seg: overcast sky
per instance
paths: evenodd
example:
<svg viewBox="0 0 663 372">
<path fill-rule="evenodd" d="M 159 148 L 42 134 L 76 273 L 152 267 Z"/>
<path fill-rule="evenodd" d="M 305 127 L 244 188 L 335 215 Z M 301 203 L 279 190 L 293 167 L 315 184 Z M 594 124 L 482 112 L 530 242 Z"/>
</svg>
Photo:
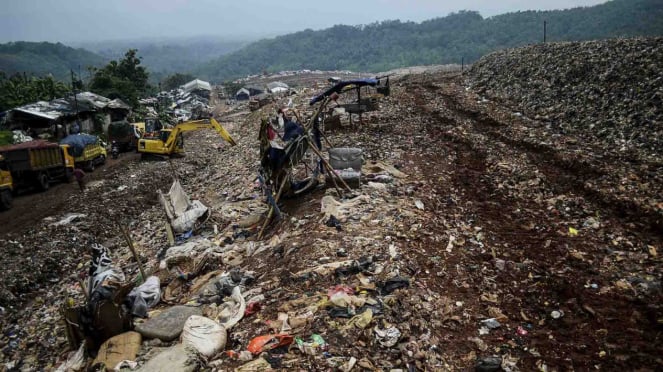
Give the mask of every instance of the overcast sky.
<svg viewBox="0 0 663 372">
<path fill-rule="evenodd" d="M 231 39 L 239 37 L 254 38 L 260 36 L 271 36 L 310 28 L 320 29 L 339 24 L 357 25 L 392 19 L 419 21 L 442 16 L 461 10 L 477 10 L 485 17 L 512 11 L 559 9 L 594 5 L 607 2 L 603 0 L 472 0 L 457 1 L 435 0 L 335 0 L 327 1 L 305 0 L 54 0 L 2 0 L 0 4 L 0 42 L 23 40 L 32 41 L 89 41 L 210 35 L 224 35 Z"/>
</svg>

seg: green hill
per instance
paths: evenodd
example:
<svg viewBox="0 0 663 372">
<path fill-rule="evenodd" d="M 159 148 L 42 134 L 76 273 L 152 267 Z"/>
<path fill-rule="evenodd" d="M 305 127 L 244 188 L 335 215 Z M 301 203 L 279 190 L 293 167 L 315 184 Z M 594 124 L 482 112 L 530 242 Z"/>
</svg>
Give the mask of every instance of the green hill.
<svg viewBox="0 0 663 372">
<path fill-rule="evenodd" d="M 228 40 L 220 37 L 206 36 L 179 39 L 129 40 L 121 40 L 97 42 L 84 42 L 77 45 L 109 59 L 121 59 L 128 49 L 137 49 L 142 64 L 150 70 L 151 77 L 155 82 L 169 74 L 191 71 L 191 66 L 215 60 L 224 55 L 238 50 L 247 45 L 248 41 L 234 40 Z"/>
<path fill-rule="evenodd" d="M 51 74 L 58 80 L 69 81 L 70 68 L 77 72 L 80 66 L 81 72 L 85 72 L 88 66 L 100 67 L 109 61 L 105 58 L 83 49 L 75 49 L 64 45 L 60 43 L 38 42 L 11 42 L 4 44 L 0 44 L 0 71 L 9 76 L 16 73 L 26 73 L 40 76 Z"/>
<path fill-rule="evenodd" d="M 663 0 L 613 0 L 601 5 L 554 11 L 525 11 L 484 18 L 477 12 L 465 11 L 419 23 L 394 21 L 388 21 L 360 26 L 348 26 L 340 25 L 320 31 L 307 30 L 287 35 L 255 42 L 236 52 L 200 66 L 194 73 L 209 80 L 218 81 L 268 71 L 308 69 L 366 71 L 377 72 L 405 66 L 435 64 L 460 63 L 462 58 L 467 62 L 474 62 L 483 55 L 495 50 L 541 42 L 543 38 L 543 22 L 547 21 L 547 41 L 570 41 L 622 37 L 663 35 Z"/>
</svg>

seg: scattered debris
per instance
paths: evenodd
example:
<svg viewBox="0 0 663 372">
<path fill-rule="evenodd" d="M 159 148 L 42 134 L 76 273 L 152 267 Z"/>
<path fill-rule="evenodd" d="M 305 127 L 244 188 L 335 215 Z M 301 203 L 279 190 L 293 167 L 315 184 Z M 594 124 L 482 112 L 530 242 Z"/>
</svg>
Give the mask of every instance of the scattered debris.
<svg viewBox="0 0 663 372">
<path fill-rule="evenodd" d="M 608 368 L 652 368 L 662 346 L 655 335 L 661 323 L 660 235 L 656 230 L 662 183 L 658 167 L 643 156 L 619 162 L 608 145 L 605 158 L 562 122 L 561 107 L 550 109 L 557 119 L 533 118 L 529 110 L 497 104 L 487 90 L 479 95 L 465 84 L 501 62 L 499 53 L 476 65 L 474 71 L 463 75 L 434 72 L 391 76 L 391 94 L 374 101 L 376 110 L 363 112 L 361 125 L 348 127 L 349 113 L 336 112 L 341 128 L 322 131 L 320 154 L 308 152 L 287 172 L 306 183 L 306 193 L 297 193 L 297 184 L 281 199 L 275 198 L 279 184 L 262 183 L 258 174 L 260 117 L 270 117 L 285 107 L 304 124 L 317 114 L 307 99 L 330 87 L 323 81 L 296 87 L 297 94 L 281 97 L 250 113 L 246 104 L 210 106 L 235 138 L 242 138 L 235 147 L 209 150 L 213 135 L 202 132 L 187 134 L 187 156 L 165 162 L 141 162 L 129 158 L 95 176 L 100 183 L 81 198 L 62 185 L 45 199 L 39 193 L 18 198 L 4 225 L 8 232 L 0 238 L 7 273 L 0 286 L 1 360 L 3 367 L 35 370 L 65 368 L 83 343 L 83 363 L 92 363 L 90 357 L 133 329 L 143 340 L 134 356 L 128 345 L 119 362 L 139 370 L 357 370 L 556 370 Z M 333 184 L 318 168 L 330 148 L 362 148 L 361 176 L 351 190 Z M 116 317 L 107 321 L 117 327 L 93 340 L 75 332 L 86 318 L 65 316 L 69 324 L 60 321 L 59 309 L 84 315 L 89 296 L 110 295 L 104 302 Z M 174 211 L 182 199 L 199 200 L 207 211 L 190 217 L 176 230 L 163 205 Z M 514 97 L 526 95 L 513 84 L 499 83 L 509 79 L 501 68 L 491 70 L 490 76 Z M 182 193 L 161 205 L 157 191 L 177 186 Z M 81 273 L 93 256 L 99 263 L 84 282 Z M 58 225 L 68 212 L 85 214 L 85 218 Z M 87 250 L 99 241 L 107 248 L 106 256 Z M 21 208 L 22 199 L 44 208 Z M 355 100 L 341 94 L 338 100 L 342 105 Z M 536 59 L 522 59 L 533 70 Z M 628 319 L 628 326 L 610 319 Z M 339 160 L 359 163 L 353 156 Z M 626 147 L 643 149 L 637 142 Z M 584 114 L 594 105 L 580 107 Z"/>
</svg>

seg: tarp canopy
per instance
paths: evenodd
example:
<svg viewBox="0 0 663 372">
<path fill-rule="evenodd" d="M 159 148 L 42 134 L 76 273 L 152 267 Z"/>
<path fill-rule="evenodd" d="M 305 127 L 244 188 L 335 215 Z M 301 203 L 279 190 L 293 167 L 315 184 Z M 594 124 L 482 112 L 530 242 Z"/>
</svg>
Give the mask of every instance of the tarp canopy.
<svg viewBox="0 0 663 372">
<path fill-rule="evenodd" d="M 311 105 L 321 101 L 325 98 L 330 96 L 334 93 L 340 93 L 345 87 L 353 85 L 357 87 L 370 86 L 375 86 L 378 84 L 378 80 L 374 78 L 367 78 L 363 79 L 344 81 L 340 82 L 331 87 L 321 94 L 311 99 L 310 104 Z"/>
<path fill-rule="evenodd" d="M 64 138 L 60 141 L 60 145 L 65 144 L 70 146 L 72 155 L 77 157 L 82 155 L 84 150 L 85 146 L 97 143 L 98 137 L 92 135 L 86 134 L 73 134 Z"/>
<path fill-rule="evenodd" d="M 200 79 L 195 79 L 183 85 L 182 88 L 185 92 L 189 93 L 198 90 L 202 90 L 211 91 L 212 89 L 210 83 L 206 81 L 198 80 Z"/>
</svg>

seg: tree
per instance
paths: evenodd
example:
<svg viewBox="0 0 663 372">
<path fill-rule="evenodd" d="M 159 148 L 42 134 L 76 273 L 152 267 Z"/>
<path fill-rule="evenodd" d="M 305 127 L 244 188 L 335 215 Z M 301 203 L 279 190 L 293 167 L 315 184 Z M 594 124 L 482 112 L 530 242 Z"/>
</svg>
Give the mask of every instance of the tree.
<svg viewBox="0 0 663 372">
<path fill-rule="evenodd" d="M 109 98 L 119 98 L 135 107 L 138 103 L 138 98 L 148 94 L 151 88 L 148 82 L 149 74 L 145 67 L 140 66 L 141 61 L 137 56 L 137 49 L 130 49 L 125 54 L 124 58 L 119 61 L 112 60 L 104 67 L 94 71 L 94 75 L 90 83 L 90 90 L 93 92 Z"/>
<path fill-rule="evenodd" d="M 176 73 L 166 77 L 161 83 L 161 90 L 167 91 L 178 88 L 178 87 L 183 85 L 188 82 L 195 79 L 194 75 L 188 74 Z"/>
<path fill-rule="evenodd" d="M 38 77 L 29 77 L 24 75 L 16 74 L 8 78 L 4 73 L 0 73 L 0 111 L 4 111 L 30 103 L 44 100 L 49 101 L 64 96 L 69 90 L 65 84 L 56 80 L 52 76 Z"/>
</svg>

